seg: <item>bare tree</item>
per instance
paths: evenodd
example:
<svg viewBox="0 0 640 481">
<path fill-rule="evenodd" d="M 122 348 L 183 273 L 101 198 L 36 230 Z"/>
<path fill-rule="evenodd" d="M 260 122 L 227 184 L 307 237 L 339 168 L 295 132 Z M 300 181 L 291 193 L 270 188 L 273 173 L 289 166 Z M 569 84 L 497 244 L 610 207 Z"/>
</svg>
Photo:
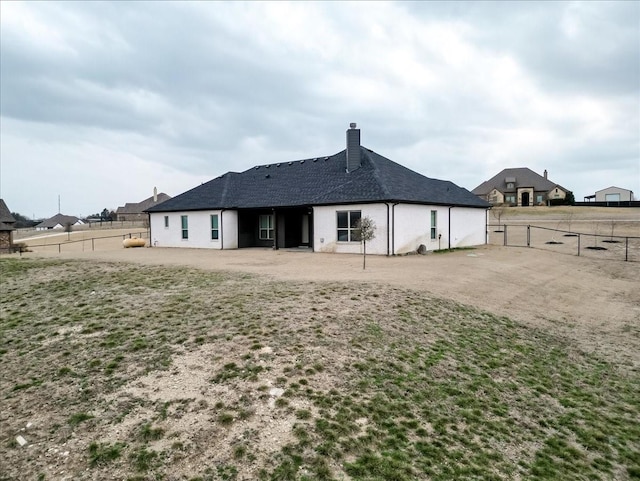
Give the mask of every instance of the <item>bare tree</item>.
<svg viewBox="0 0 640 481">
<path fill-rule="evenodd" d="M 495 232 L 502 232 L 501 225 L 501 218 L 504 214 L 506 209 L 504 205 L 494 205 L 491 209 L 492 216 L 498 220 L 498 230 Z"/>
<path fill-rule="evenodd" d="M 568 231 L 571 232 L 571 225 L 573 220 L 573 216 L 574 214 L 572 210 L 571 212 L 567 213 L 565 217 L 565 222 L 567 225 Z"/>
<path fill-rule="evenodd" d="M 64 226 L 64 230 L 68 235 L 68 240 L 70 240 L 70 234 L 72 231 L 72 223 L 70 222 L 66 222 Z"/>
<path fill-rule="evenodd" d="M 610 239 L 613 243 L 614 232 L 616 225 L 616 221 L 615 219 L 611 219 L 610 222 L 611 230 L 611 234 Z"/>
<path fill-rule="evenodd" d="M 366 242 L 375 239 L 376 224 L 370 217 L 366 216 L 360 219 L 356 224 L 355 231 L 354 233 L 357 239 L 360 239 L 363 244 L 363 270 L 366 269 Z"/>
</svg>

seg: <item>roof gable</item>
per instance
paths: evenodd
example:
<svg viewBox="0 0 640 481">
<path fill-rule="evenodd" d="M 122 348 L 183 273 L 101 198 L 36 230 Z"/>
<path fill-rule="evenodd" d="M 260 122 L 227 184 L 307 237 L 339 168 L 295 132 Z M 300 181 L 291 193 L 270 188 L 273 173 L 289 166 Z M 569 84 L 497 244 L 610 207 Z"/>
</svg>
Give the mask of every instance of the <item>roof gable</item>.
<svg viewBox="0 0 640 481">
<path fill-rule="evenodd" d="M 7 224 L 11 224 L 16 222 L 16 219 L 12 216 L 10 211 L 3 199 L 0 199 L 0 222 Z"/>
<path fill-rule="evenodd" d="M 350 172 L 346 171 L 346 149 L 331 156 L 256 166 L 241 173 L 230 172 L 201 185 L 148 210 L 154 212 L 232 208 L 265 208 L 375 202 L 403 202 L 453 205 L 485 208 L 489 205 L 468 191 L 450 182 L 428 178 L 361 146 L 361 167 Z"/>
<path fill-rule="evenodd" d="M 524 188 L 522 187 L 532 188 L 536 191 L 543 191 L 547 192 L 557 187 L 567 190 L 555 183 L 528 168 L 509 168 L 503 170 L 492 178 L 484 182 L 472 190 L 473 194 L 478 195 L 488 195 L 494 188 L 502 193 L 511 192 L 516 192 L 518 188 Z M 509 187 L 507 183 L 513 183 L 514 187 Z"/>
<path fill-rule="evenodd" d="M 59 213 L 35 226 L 38 227 L 54 227 L 57 225 L 65 226 L 68 222 L 72 225 L 76 224 L 79 220 L 79 218 L 74 216 L 70 216 L 64 215 Z"/>
<path fill-rule="evenodd" d="M 134 214 L 141 213 L 156 205 L 168 200 L 172 197 L 165 193 L 158 193 L 156 202 L 154 199 L 154 195 L 138 203 L 127 203 L 123 206 L 117 208 L 116 214 Z"/>
</svg>

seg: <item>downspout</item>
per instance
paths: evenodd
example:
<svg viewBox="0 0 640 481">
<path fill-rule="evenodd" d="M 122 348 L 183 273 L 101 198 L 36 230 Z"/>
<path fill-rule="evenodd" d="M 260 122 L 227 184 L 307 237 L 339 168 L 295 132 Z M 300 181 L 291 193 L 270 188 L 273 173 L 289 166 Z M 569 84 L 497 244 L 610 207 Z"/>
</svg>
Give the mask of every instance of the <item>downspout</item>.
<svg viewBox="0 0 640 481">
<path fill-rule="evenodd" d="M 273 215 L 273 219 L 274 235 L 273 250 L 277 250 L 278 249 L 277 245 L 278 237 L 278 226 L 276 210 L 275 208 L 272 208 Z"/>
<path fill-rule="evenodd" d="M 489 212 L 490 208 L 486 208 L 488 209 L 485 209 L 485 245 L 489 244 L 488 243 L 489 237 L 489 223 L 488 225 Z"/>
<path fill-rule="evenodd" d="M 389 226 L 390 220 L 390 214 L 389 205 L 390 204 L 386 203 L 385 204 L 387 208 L 387 256 L 391 255 L 390 254 L 390 230 Z"/>
<path fill-rule="evenodd" d="M 315 234 L 314 229 L 314 210 L 313 206 L 310 206 L 309 209 L 309 243 L 312 252 L 315 252 L 315 248 L 314 237 Z"/>
<path fill-rule="evenodd" d="M 392 206 L 392 213 L 391 244 L 391 255 L 395 255 L 395 207 L 400 203 L 393 203 Z"/>
<path fill-rule="evenodd" d="M 448 211 L 448 250 L 451 250 L 451 209 L 455 206 L 449 206 Z"/>
<path fill-rule="evenodd" d="M 220 214 L 220 223 L 219 227 L 220 235 L 220 250 L 223 250 L 224 248 L 223 235 L 223 214 L 226 209 L 221 209 Z"/>
<path fill-rule="evenodd" d="M 151 213 L 147 212 L 148 219 L 149 237 L 149 247 L 152 247 L 153 245 L 152 240 L 151 227 L 151 223 L 150 214 Z"/>
</svg>

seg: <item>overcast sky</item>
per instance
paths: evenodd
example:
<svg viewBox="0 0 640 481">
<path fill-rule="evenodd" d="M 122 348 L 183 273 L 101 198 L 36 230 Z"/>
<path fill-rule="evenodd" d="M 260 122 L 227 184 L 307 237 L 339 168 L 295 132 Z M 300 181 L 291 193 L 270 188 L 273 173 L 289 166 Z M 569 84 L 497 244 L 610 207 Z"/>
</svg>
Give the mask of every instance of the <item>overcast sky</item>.
<svg viewBox="0 0 640 481">
<path fill-rule="evenodd" d="M 470 190 L 507 167 L 528 167 L 573 191 L 577 200 L 611 185 L 630 189 L 640 198 L 640 2 L 500 2 L 496 3 L 410 2 L 243 3 L 205 2 L 0 2 L 0 121 L 0 195 L 12 211 L 38 218 L 56 214 L 60 195 L 62 214 L 87 215 L 148 198 L 154 189 L 174 196 L 226 172 L 246 170 L 254 165 L 335 154 L 345 148 L 345 131 L 351 122 L 358 122 L 364 146 L 429 177 L 450 180 Z"/>
</svg>

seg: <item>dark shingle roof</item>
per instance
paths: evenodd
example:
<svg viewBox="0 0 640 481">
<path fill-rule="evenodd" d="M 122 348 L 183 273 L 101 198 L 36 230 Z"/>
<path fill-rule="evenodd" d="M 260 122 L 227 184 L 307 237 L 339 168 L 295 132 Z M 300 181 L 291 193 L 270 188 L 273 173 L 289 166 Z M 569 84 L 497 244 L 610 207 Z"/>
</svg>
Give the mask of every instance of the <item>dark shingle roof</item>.
<svg viewBox="0 0 640 481">
<path fill-rule="evenodd" d="M 36 227 L 47 228 L 52 228 L 59 224 L 64 227 L 67 223 L 74 224 L 79 221 L 79 217 L 71 216 L 64 215 L 59 213 L 37 225 Z"/>
<path fill-rule="evenodd" d="M 152 207 L 172 198 L 167 193 L 158 193 L 157 196 L 157 201 L 154 201 L 154 197 L 152 196 L 138 203 L 127 203 L 123 206 L 117 208 L 116 214 L 136 214 L 144 212 Z"/>
<path fill-rule="evenodd" d="M 10 211 L 3 199 L 0 199 L 0 222 L 7 224 L 11 224 L 16 222 L 16 219 L 12 216 Z"/>
<path fill-rule="evenodd" d="M 484 182 L 471 191 L 476 195 L 487 195 L 495 188 L 503 193 L 508 192 L 516 192 L 517 188 L 526 187 L 533 187 L 535 191 L 543 191 L 547 192 L 556 187 L 561 187 L 564 191 L 568 190 L 536 173 L 528 168 L 509 168 L 503 170 L 489 180 Z M 516 183 L 513 189 L 507 188 L 507 181 Z"/>
<path fill-rule="evenodd" d="M 12 231 L 15 230 L 14 227 L 3 222 L 0 222 L 0 232 Z"/>
<path fill-rule="evenodd" d="M 346 149 L 332 156 L 257 166 L 241 173 L 230 172 L 223 175 L 149 209 L 148 212 L 162 212 L 230 208 L 264 208 L 375 202 L 386 201 L 485 208 L 490 205 L 468 191 L 450 182 L 425 177 L 367 149 L 361 147 L 362 159 L 361 167 L 346 173 Z"/>
</svg>

